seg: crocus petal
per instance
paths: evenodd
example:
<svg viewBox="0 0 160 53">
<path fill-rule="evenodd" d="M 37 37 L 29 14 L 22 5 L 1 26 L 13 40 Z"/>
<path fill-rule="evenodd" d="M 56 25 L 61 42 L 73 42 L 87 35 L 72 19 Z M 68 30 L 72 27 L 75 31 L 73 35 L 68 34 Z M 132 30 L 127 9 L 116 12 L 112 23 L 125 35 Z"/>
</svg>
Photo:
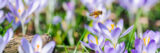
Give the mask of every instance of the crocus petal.
<svg viewBox="0 0 160 53">
<path fill-rule="evenodd" d="M 4 14 L 3 10 L 0 10 L 0 19 Z"/>
<path fill-rule="evenodd" d="M 38 49 L 38 51 L 41 51 L 42 47 L 43 46 L 41 37 L 40 37 L 37 33 L 33 38 L 31 43 L 33 48 L 33 49 Z M 37 48 L 37 47 L 38 47 L 39 48 Z"/>
<path fill-rule="evenodd" d="M 40 1 L 34 0 L 30 6 L 28 11 L 28 15 L 32 14 L 35 10 L 39 7 Z"/>
<path fill-rule="evenodd" d="M 109 48 L 107 53 L 115 53 L 117 52 L 113 49 L 115 48 Z"/>
<path fill-rule="evenodd" d="M 2 53 L 4 49 L 5 45 L 4 47 L 4 42 L 2 37 L 0 35 L 0 53 Z"/>
<path fill-rule="evenodd" d="M 24 52 L 21 46 L 18 47 L 18 52 L 20 53 L 24 53 Z"/>
<path fill-rule="evenodd" d="M 127 49 L 126 51 L 125 49 L 124 53 L 128 53 Z"/>
<path fill-rule="evenodd" d="M 3 38 L 3 40 L 6 42 L 4 43 L 8 43 L 11 39 L 13 36 L 13 31 L 10 27 L 10 29 L 8 29 Z"/>
<path fill-rule="evenodd" d="M 98 40 L 98 45 L 102 48 L 104 46 L 105 42 L 104 41 L 104 37 L 102 36 L 100 36 Z"/>
<path fill-rule="evenodd" d="M 117 44 L 116 48 L 116 52 L 119 53 L 123 53 L 123 52 L 125 49 L 125 43 L 123 42 L 119 44 Z"/>
<path fill-rule="evenodd" d="M 156 44 L 154 40 L 151 40 L 148 45 L 147 47 L 148 53 L 155 53 L 157 49 L 157 48 Z"/>
<path fill-rule="evenodd" d="M 126 35 L 133 29 L 134 25 L 130 26 L 120 37 L 122 37 Z"/>
<path fill-rule="evenodd" d="M 43 47 L 42 52 L 43 53 L 52 53 L 55 46 L 55 42 L 53 41 L 50 42 Z"/>
<path fill-rule="evenodd" d="M 90 34 L 89 33 L 88 38 L 89 43 L 92 43 L 97 44 L 96 40 L 97 41 L 99 41 L 95 39 L 95 37 Z"/>
<path fill-rule="evenodd" d="M 121 30 L 122 32 L 123 26 L 123 19 L 120 19 L 118 23 L 117 24 L 117 28 L 118 26 Z"/>
<path fill-rule="evenodd" d="M 80 41 L 82 44 L 83 45 L 86 47 L 91 49 L 91 48 L 87 43 Z"/>
<path fill-rule="evenodd" d="M 14 7 L 11 3 L 10 1 L 8 4 L 10 10 L 15 16 L 19 16 Z"/>
<path fill-rule="evenodd" d="M 85 25 L 85 28 L 90 32 L 94 34 L 96 34 L 96 32 L 97 31 L 93 30 L 93 28 L 88 26 L 89 25 Z"/>
<path fill-rule="evenodd" d="M 1 6 L 0 4 L 0 9 L 1 9 L 6 6 L 6 5 L 8 2 L 8 0 L 0 0 Z"/>
<path fill-rule="evenodd" d="M 110 47 L 106 46 L 104 46 L 104 53 L 108 53 L 108 51 Z"/>
<path fill-rule="evenodd" d="M 88 43 L 91 49 L 94 50 L 98 50 L 98 45 L 97 45 L 93 43 Z"/>
<path fill-rule="evenodd" d="M 120 28 L 118 28 L 114 29 L 111 33 L 112 37 L 117 39 L 120 35 L 121 31 Z"/>
<path fill-rule="evenodd" d="M 139 53 L 134 49 L 132 49 L 131 52 L 134 53 Z"/>
<path fill-rule="evenodd" d="M 111 21 L 113 20 L 108 20 L 103 24 L 106 24 L 107 27 L 111 27 L 111 24 L 115 24 Z"/>
<path fill-rule="evenodd" d="M 113 47 L 112 43 L 110 41 L 106 41 L 105 44 L 105 46 L 109 47 Z"/>
<path fill-rule="evenodd" d="M 25 53 L 33 53 L 33 49 L 31 45 L 28 41 L 29 40 L 27 40 L 24 38 L 22 38 L 21 43 L 21 45 Z"/>
<path fill-rule="evenodd" d="M 135 40 L 135 48 L 136 52 L 141 53 L 142 49 L 142 43 L 143 43 L 141 39 L 137 38 Z"/>
<path fill-rule="evenodd" d="M 106 26 L 99 22 L 98 24 L 101 29 L 107 29 Z"/>
<path fill-rule="evenodd" d="M 22 12 L 23 14 L 24 6 L 22 0 L 16 0 L 16 10 L 19 11 L 20 9 L 20 12 L 18 12 L 20 16 Z"/>
</svg>

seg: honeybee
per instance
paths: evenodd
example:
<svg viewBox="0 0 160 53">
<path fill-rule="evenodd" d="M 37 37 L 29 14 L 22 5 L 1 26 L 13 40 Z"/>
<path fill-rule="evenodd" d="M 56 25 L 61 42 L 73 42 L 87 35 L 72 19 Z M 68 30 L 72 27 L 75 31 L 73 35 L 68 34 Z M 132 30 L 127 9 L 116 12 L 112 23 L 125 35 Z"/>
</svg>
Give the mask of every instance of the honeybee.
<svg viewBox="0 0 160 53">
<path fill-rule="evenodd" d="M 103 11 L 98 10 L 96 11 L 95 11 L 91 13 L 90 12 L 90 16 L 94 16 L 96 18 L 103 13 L 101 12 Z"/>
</svg>

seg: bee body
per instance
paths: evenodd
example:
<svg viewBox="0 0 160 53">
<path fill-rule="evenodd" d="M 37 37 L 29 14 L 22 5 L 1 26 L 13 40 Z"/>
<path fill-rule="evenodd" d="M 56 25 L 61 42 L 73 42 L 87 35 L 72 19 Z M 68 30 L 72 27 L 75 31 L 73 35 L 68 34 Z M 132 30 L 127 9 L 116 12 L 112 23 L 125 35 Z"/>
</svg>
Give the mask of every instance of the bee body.
<svg viewBox="0 0 160 53">
<path fill-rule="evenodd" d="M 96 18 L 103 13 L 101 12 L 103 11 L 95 11 L 91 13 L 90 16 L 94 16 Z"/>
</svg>

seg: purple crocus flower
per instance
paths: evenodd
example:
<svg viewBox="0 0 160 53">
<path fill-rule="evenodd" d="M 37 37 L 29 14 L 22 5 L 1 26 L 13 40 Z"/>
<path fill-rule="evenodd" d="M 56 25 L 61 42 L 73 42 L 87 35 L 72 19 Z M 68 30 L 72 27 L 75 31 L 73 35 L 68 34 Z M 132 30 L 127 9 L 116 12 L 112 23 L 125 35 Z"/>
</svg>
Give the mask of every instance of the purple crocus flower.
<svg viewBox="0 0 160 53">
<path fill-rule="evenodd" d="M 87 28 L 89 32 L 90 31 L 92 33 L 98 36 L 103 35 L 110 33 L 112 30 L 115 29 L 116 27 L 115 27 L 115 23 L 112 22 L 112 20 L 106 20 L 106 22 L 104 22 L 104 24 L 100 23 L 100 22 L 97 23 L 97 22 L 93 22 L 93 27 L 90 27 L 86 25 L 85 28 Z M 119 27 L 121 30 L 123 29 L 123 20 L 122 19 L 117 23 L 117 27 Z M 107 32 L 105 32 L 107 28 Z M 101 29 L 103 29 L 102 31 Z M 105 34 L 104 33 L 105 32 Z M 105 24 L 105 25 L 104 24 Z"/>
<path fill-rule="evenodd" d="M 119 0 L 120 5 L 124 8 L 126 8 L 129 12 L 133 14 L 137 12 L 138 9 L 142 7 L 145 1 L 146 0 Z"/>
<path fill-rule="evenodd" d="M 160 42 L 160 32 L 159 31 L 155 31 L 155 32 L 151 30 L 147 30 L 143 35 L 142 37 L 145 42 L 146 40 L 146 42 L 143 44 L 148 45 L 149 41 L 148 43 L 147 41 L 154 40 L 157 45 L 158 48 L 160 48 L 160 44 L 159 46 Z"/>
<path fill-rule="evenodd" d="M 31 6 L 27 6 L 30 8 L 27 9 L 25 8 L 23 3 L 22 0 L 14 0 L 12 3 L 11 0 L 8 4 L 9 8 L 13 14 L 16 19 L 20 21 L 22 22 L 20 23 L 25 23 L 26 20 L 31 19 L 26 17 L 28 16 L 35 11 L 38 6 L 39 6 L 39 2 L 34 1 L 29 5 Z M 14 2 L 15 2 L 15 3 L 14 4 Z"/>
<path fill-rule="evenodd" d="M 124 53 L 125 47 L 125 43 L 123 42 L 119 44 L 115 45 L 110 42 L 111 41 L 106 41 L 105 44 L 104 49 L 104 53 Z"/>
<path fill-rule="evenodd" d="M 14 31 L 17 27 L 21 26 L 20 25 L 20 21 L 17 17 L 13 17 L 15 16 L 11 13 L 7 13 L 5 17 L 8 21 L 10 24 L 13 20 L 12 26 Z M 31 20 L 29 19 L 27 20 L 26 20 L 25 24 L 26 24 Z"/>
<path fill-rule="evenodd" d="M 153 37 L 152 36 L 156 35 L 152 32 L 154 31 L 146 31 L 143 35 L 143 36 L 144 37 L 140 38 L 137 37 L 135 41 L 135 49 L 132 49 L 131 52 L 134 53 L 155 53 L 157 49 L 157 45 L 155 40 L 151 38 Z"/>
<path fill-rule="evenodd" d="M 0 4 L 0 9 L 1 9 L 6 6 L 6 5 L 8 2 L 8 0 L 0 0 L 1 6 Z"/>
<path fill-rule="evenodd" d="M 13 31 L 10 27 L 10 30 L 9 28 L 3 37 L 1 35 L 0 38 L 0 53 L 2 53 L 5 47 L 11 39 L 13 36 Z"/>
<path fill-rule="evenodd" d="M 67 13 L 65 14 L 67 14 L 65 18 L 66 22 L 67 20 L 67 25 L 69 22 L 70 24 L 72 20 L 73 21 L 75 19 L 74 15 L 75 5 L 74 1 L 69 1 L 71 2 L 63 3 L 63 7 L 64 9 Z M 73 23 L 73 22 L 72 21 L 72 23 Z"/>
<path fill-rule="evenodd" d="M 98 36 L 102 35 L 102 31 L 101 31 L 100 27 L 99 27 L 97 22 L 93 22 L 92 24 L 94 25 L 91 27 L 90 27 L 87 25 L 85 25 L 85 28 L 89 30 L 87 31 L 89 31 L 94 34 Z"/>
<path fill-rule="evenodd" d="M 128 34 L 133 29 L 133 26 L 129 27 L 124 33 L 122 33 L 122 29 L 123 29 L 123 20 L 122 19 L 117 23 L 117 26 L 115 27 L 115 24 L 111 20 L 107 20 L 106 23 L 103 24 L 102 23 L 98 23 L 100 29 L 101 28 L 101 30 L 104 37 L 105 37 L 111 40 L 112 41 L 112 43 L 116 45 L 118 41 L 118 39 Z M 121 34 L 122 33 L 122 34 Z"/>
<path fill-rule="evenodd" d="M 88 37 L 88 43 L 83 42 L 81 41 L 82 44 L 88 48 L 89 48 L 95 51 L 95 52 L 102 53 L 103 51 L 102 52 L 102 48 L 104 45 L 104 40 L 105 40 L 103 36 L 98 37 L 98 38 L 93 36 L 89 34 Z"/>
<path fill-rule="evenodd" d="M 43 43 L 42 43 L 42 40 L 41 37 L 39 35 L 35 35 L 34 38 L 32 40 L 31 44 L 25 38 L 22 38 L 22 40 L 21 40 L 21 45 L 19 46 L 18 50 L 20 53 L 52 53 L 55 46 L 55 42 L 54 41 L 51 41 L 48 43 L 43 47 Z M 42 47 L 43 47 L 43 48 Z"/>
</svg>

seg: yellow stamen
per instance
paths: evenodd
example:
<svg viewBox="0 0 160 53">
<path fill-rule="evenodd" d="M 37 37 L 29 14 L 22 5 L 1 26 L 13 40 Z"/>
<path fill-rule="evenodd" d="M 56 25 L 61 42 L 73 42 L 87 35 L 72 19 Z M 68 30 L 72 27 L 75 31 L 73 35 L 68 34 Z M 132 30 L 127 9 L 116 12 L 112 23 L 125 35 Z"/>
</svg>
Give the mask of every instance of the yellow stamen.
<svg viewBox="0 0 160 53">
<path fill-rule="evenodd" d="M 18 13 L 21 13 L 21 11 L 22 10 L 18 9 Z"/>
<path fill-rule="evenodd" d="M 41 46 L 37 45 L 37 49 Z"/>
<path fill-rule="evenodd" d="M 98 44 L 98 39 L 99 38 L 95 37 L 96 41 L 97 46 Z"/>
<path fill-rule="evenodd" d="M 150 40 L 150 38 L 149 36 L 147 44 L 149 44 Z"/>
<path fill-rule="evenodd" d="M 143 38 L 143 39 L 145 46 L 149 44 L 150 40 L 150 37 L 148 37 L 148 39 L 146 38 Z M 146 44 L 146 39 L 147 39 L 147 43 Z"/>
<path fill-rule="evenodd" d="M 146 42 L 145 44 L 146 40 L 144 37 L 143 40 L 146 47 Z"/>
<path fill-rule="evenodd" d="M 116 44 L 114 44 L 114 48 L 116 48 Z"/>
<path fill-rule="evenodd" d="M 109 27 L 107 27 L 109 31 L 110 33 L 112 29 Z"/>
<path fill-rule="evenodd" d="M 114 24 L 111 24 L 111 26 L 112 28 L 110 29 L 114 29 Z"/>
<path fill-rule="evenodd" d="M 16 23 L 20 20 L 19 19 L 18 17 L 15 17 L 15 21 Z"/>
</svg>

